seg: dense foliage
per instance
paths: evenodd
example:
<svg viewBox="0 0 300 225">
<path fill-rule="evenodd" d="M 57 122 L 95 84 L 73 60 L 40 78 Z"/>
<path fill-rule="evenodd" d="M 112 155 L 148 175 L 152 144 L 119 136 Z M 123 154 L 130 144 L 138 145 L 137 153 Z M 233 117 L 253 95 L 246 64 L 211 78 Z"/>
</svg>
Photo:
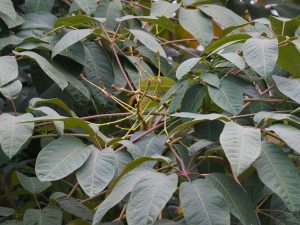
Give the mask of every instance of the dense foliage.
<svg viewBox="0 0 300 225">
<path fill-rule="evenodd" d="M 298 0 L 293 1 L 185 0 L 172 1 L 132 0 L 0 0 L 0 146 L 0 225 L 86 225 L 90 224 L 127 225 L 293 225 L 300 224 L 300 44 L 300 6 Z"/>
</svg>

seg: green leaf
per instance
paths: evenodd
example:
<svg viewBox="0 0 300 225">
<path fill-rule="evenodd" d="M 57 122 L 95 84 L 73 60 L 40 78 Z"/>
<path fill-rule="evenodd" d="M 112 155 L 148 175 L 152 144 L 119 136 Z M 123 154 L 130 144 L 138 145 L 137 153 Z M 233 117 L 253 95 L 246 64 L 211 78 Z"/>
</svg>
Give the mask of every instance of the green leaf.
<svg viewBox="0 0 300 225">
<path fill-rule="evenodd" d="M 164 16 L 167 18 L 169 18 L 173 16 L 176 11 L 180 8 L 180 6 L 179 4 L 175 4 L 171 3 L 161 0 L 155 2 L 154 3 L 151 8 L 150 16 L 154 16 L 159 17 Z"/>
<path fill-rule="evenodd" d="M 28 123 L 24 124 L 20 123 L 22 121 L 26 119 L 30 119 L 34 117 L 31 114 L 27 113 L 17 117 L 6 113 L 0 115 L 0 141 L 1 147 L 3 151 L 10 159 L 19 152 L 28 140 L 32 135 L 34 127 L 34 123 Z"/>
<path fill-rule="evenodd" d="M 230 52 L 226 53 L 219 53 L 219 55 L 225 59 L 230 62 L 241 70 L 243 70 L 245 67 L 245 62 L 243 58 L 236 53 Z"/>
<path fill-rule="evenodd" d="M 93 220 L 93 225 L 98 225 L 101 221 L 104 216 L 108 211 L 122 200 L 127 194 L 131 192 L 134 186 L 138 183 L 141 178 L 148 176 L 153 176 L 156 172 L 153 170 L 151 170 L 143 168 L 136 168 L 128 173 L 120 179 L 120 180 L 113 189 L 112 191 L 107 197 L 98 207 Z"/>
<path fill-rule="evenodd" d="M 25 5 L 26 13 L 31 13 L 41 11 L 48 11 L 49 11 L 49 13 L 54 5 L 54 1 L 56 0 L 25 0 Z"/>
<path fill-rule="evenodd" d="M 85 97 L 89 99 L 90 95 L 88 90 L 80 80 L 67 71 L 61 66 L 55 62 L 50 60 L 50 59 L 42 57 L 42 56 L 34 52 L 25 51 L 20 53 L 14 52 L 18 55 L 30 58 L 36 61 L 44 72 L 59 86 L 62 90 L 67 87 L 69 82 L 74 88 L 75 88 L 82 93 Z"/>
<path fill-rule="evenodd" d="M 20 80 L 16 80 L 4 86 L 0 87 L 0 93 L 5 97 L 10 100 L 14 100 L 17 99 L 22 89 L 22 82 L 21 84 Z"/>
<path fill-rule="evenodd" d="M 188 90 L 184 96 L 183 100 L 182 101 L 181 111 L 186 112 L 197 112 L 200 108 L 202 101 L 205 95 L 205 91 L 206 91 L 205 87 L 201 85 L 196 83 L 190 88 Z"/>
<path fill-rule="evenodd" d="M 135 159 L 142 156 L 146 156 L 161 155 L 163 151 L 166 140 L 166 135 L 162 135 L 150 134 L 135 142 L 135 145 L 139 148 L 135 149 L 138 151 L 130 152 Z M 132 135 L 131 140 L 135 138 L 137 136 L 141 134 L 140 132 L 139 132 Z"/>
<path fill-rule="evenodd" d="M 65 211 L 77 217 L 86 219 L 90 221 L 93 219 L 93 211 L 88 208 L 88 207 L 81 203 L 77 200 L 73 198 L 68 197 L 66 194 L 59 192 L 55 192 L 50 196 L 50 200 L 54 200 L 54 201 L 58 202 L 59 206 Z"/>
<path fill-rule="evenodd" d="M 275 67 L 278 56 L 278 43 L 277 39 L 270 39 L 254 38 L 250 38 L 244 43 L 243 48 L 243 54 L 248 65 L 256 72 L 265 79 L 271 74 Z"/>
<path fill-rule="evenodd" d="M 92 152 L 88 159 L 85 163 L 76 173 L 77 178 L 80 185 L 85 192 L 88 196 L 92 197 L 96 195 L 106 188 L 106 187 L 113 178 L 115 174 L 116 167 L 116 163 L 114 154 L 112 148 L 107 148 L 100 151 L 100 150 L 94 147 L 93 148 Z"/>
<path fill-rule="evenodd" d="M 298 63 L 300 59 L 300 53 L 296 46 L 293 43 L 289 42 L 288 43 L 281 47 L 279 47 L 279 54 L 277 63 L 280 67 L 289 72 L 296 75 L 297 75 L 298 78 L 300 75 L 300 64 Z"/>
<path fill-rule="evenodd" d="M 210 4 L 208 5 L 203 5 L 199 6 L 199 9 L 203 12 L 209 16 L 213 18 L 213 20 L 217 22 L 222 28 L 226 28 L 232 26 L 243 24 L 247 23 L 247 21 L 241 17 L 236 14 L 232 11 L 224 7 L 217 5 Z"/>
<path fill-rule="evenodd" d="M 82 40 L 92 34 L 94 30 L 92 29 L 82 29 L 78 30 L 74 30 L 70 31 L 59 40 L 54 47 L 52 54 L 52 58 L 69 47 Z"/>
<path fill-rule="evenodd" d="M 211 20 L 205 15 L 200 11 L 198 9 L 192 10 L 193 9 L 188 9 L 180 8 L 179 13 L 179 22 L 182 27 L 187 31 L 193 35 L 199 42 L 201 45 L 206 46 L 212 41 L 214 32 L 213 29 L 213 24 Z"/>
<path fill-rule="evenodd" d="M 273 75 L 272 77 L 275 82 L 276 85 L 280 92 L 282 93 L 291 99 L 295 101 L 300 104 L 300 79 L 287 78 Z"/>
<path fill-rule="evenodd" d="M 184 217 L 188 225 L 226 225 L 230 224 L 230 215 L 225 202 L 221 194 L 210 185 L 207 181 L 198 179 L 190 183 L 186 182 L 181 183 L 180 188 L 179 194 L 181 205 L 182 203 Z"/>
<path fill-rule="evenodd" d="M 18 77 L 18 65 L 16 60 L 15 57 L 9 56 L 3 56 L 1 57 L 0 58 L 0 87 L 1 87 L 9 83 L 14 80 Z"/>
<path fill-rule="evenodd" d="M 65 177 L 76 170 L 81 167 L 88 158 L 92 151 L 92 146 L 85 145 L 80 139 L 73 137 L 66 136 L 57 139 L 46 146 L 42 150 L 37 157 L 35 170 L 38 178 L 42 181 L 52 181 L 61 179 Z M 59 151 L 56 150 L 59 149 Z"/>
<path fill-rule="evenodd" d="M 137 225 L 135 224 L 144 225 L 153 225 L 160 213 L 174 193 L 177 187 L 178 178 L 176 174 L 172 174 L 167 176 L 164 174 L 160 174 L 158 173 L 154 176 L 144 177 L 136 184 L 131 193 L 126 212 L 126 218 L 129 225 Z"/>
<path fill-rule="evenodd" d="M 57 18 L 57 17 L 50 13 L 49 12 L 39 11 L 40 12 L 26 14 L 23 18 L 24 18 L 24 22 L 21 27 L 23 29 L 38 29 L 47 30 L 47 31 L 52 29 Z"/>
<path fill-rule="evenodd" d="M 60 209 L 58 207 L 54 206 L 47 206 L 41 210 L 35 209 L 28 209 L 26 210 L 24 215 L 23 220 L 24 225 L 61 225 L 62 221 L 62 213 Z"/>
<path fill-rule="evenodd" d="M 234 115 L 238 114 L 241 110 L 243 106 L 243 95 L 241 87 L 239 86 L 235 83 L 231 81 L 222 79 L 221 81 L 220 79 L 220 85 L 219 89 L 209 86 L 208 87 L 208 91 L 211 98 L 219 107 L 230 113 Z"/>
<path fill-rule="evenodd" d="M 210 85 L 219 89 L 220 85 L 220 80 L 217 75 L 210 73 L 204 73 L 199 76 L 201 79 L 201 80 Z"/>
<path fill-rule="evenodd" d="M 300 210 L 300 179 L 298 173 L 291 160 L 284 154 L 282 149 L 273 143 L 269 142 L 264 142 L 262 146 L 262 151 L 261 155 L 255 163 L 256 168 L 260 179 L 265 185 L 279 196 L 291 212 L 296 212 Z"/>
<path fill-rule="evenodd" d="M 159 53 L 161 57 L 167 58 L 166 54 L 164 50 L 161 46 L 156 40 L 155 37 L 154 37 L 148 33 L 142 30 L 129 29 L 131 30 L 129 30 L 138 40 L 139 41 L 148 48 L 155 53 Z"/>
<path fill-rule="evenodd" d="M 75 0 L 74 2 L 78 5 L 80 9 L 81 9 L 88 15 L 89 15 L 93 14 L 97 6 L 97 1 L 95 0 Z"/>
<path fill-rule="evenodd" d="M 267 129 L 267 130 L 275 132 L 287 145 L 297 152 L 300 153 L 300 130 L 291 126 L 284 124 L 275 124 L 268 128 Z"/>
<path fill-rule="evenodd" d="M 1 223 L 1 225 L 23 225 L 24 224 L 23 221 L 9 220 L 4 221 L 6 222 Z"/>
<path fill-rule="evenodd" d="M 235 182 L 234 179 L 224 174 L 218 173 L 212 173 L 206 178 L 208 182 L 218 190 L 224 197 L 226 203 L 230 211 L 236 218 L 240 220 L 243 225 L 257 225 L 257 222 L 255 210 L 255 204 L 251 200 L 247 194 L 240 185 Z"/>
<path fill-rule="evenodd" d="M 10 19 L 14 21 L 15 19 L 16 21 L 17 15 L 17 14 L 14 7 L 13 2 L 10 0 L 1 0 L 0 5 L 0 16 L 3 20 L 3 16 L 7 16 Z"/>
<path fill-rule="evenodd" d="M 13 215 L 15 212 L 15 210 L 11 208 L 4 207 L 0 207 L 0 216 L 7 217 Z"/>
<path fill-rule="evenodd" d="M 95 17 L 105 18 L 105 20 L 104 25 L 108 28 L 112 30 L 113 30 L 117 23 L 116 17 L 117 18 L 119 18 L 121 14 L 122 6 L 121 1 L 119 0 L 103 0 L 101 1 L 100 1 L 98 6 L 95 12 Z"/>
<path fill-rule="evenodd" d="M 237 176 L 244 172 L 245 170 L 249 168 L 252 163 L 259 157 L 261 150 L 261 133 L 259 129 L 252 128 L 246 127 L 241 126 L 233 122 L 228 122 L 230 123 L 226 123 L 223 131 L 220 136 L 220 141 L 225 153 L 225 154 L 229 161 L 233 170 Z"/>
<path fill-rule="evenodd" d="M 192 58 L 190 59 L 189 59 L 180 64 L 176 71 L 176 76 L 178 80 L 182 79 L 184 75 L 185 75 L 190 72 L 193 68 L 194 67 L 195 67 L 200 60 L 200 58 Z"/>
<path fill-rule="evenodd" d="M 299 20 L 299 16 L 298 18 L 290 19 L 279 17 L 270 16 L 269 18 L 273 32 L 277 35 L 286 36 L 292 37 L 295 36 L 295 32 L 299 26 L 300 25 Z"/>
<path fill-rule="evenodd" d="M 42 192 L 51 186 L 51 182 L 41 182 L 35 177 L 29 177 L 19 172 L 17 172 L 17 175 L 20 182 L 23 188 L 28 191 L 32 193 L 33 194 L 37 194 Z"/>
</svg>

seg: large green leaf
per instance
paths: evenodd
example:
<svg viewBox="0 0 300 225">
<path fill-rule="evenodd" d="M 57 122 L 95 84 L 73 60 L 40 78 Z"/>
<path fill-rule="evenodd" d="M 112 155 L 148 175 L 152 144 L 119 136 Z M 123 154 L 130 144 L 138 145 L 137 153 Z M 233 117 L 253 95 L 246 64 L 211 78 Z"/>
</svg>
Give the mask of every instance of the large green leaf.
<svg viewBox="0 0 300 225">
<path fill-rule="evenodd" d="M 14 80 L 18 77 L 18 65 L 16 61 L 15 57 L 9 56 L 3 56 L 1 57 L 0 58 L 0 87 L 1 87 L 9 83 Z"/>
<path fill-rule="evenodd" d="M 142 30 L 129 29 L 131 30 L 129 30 L 138 40 L 139 41 L 148 48 L 155 53 L 159 53 L 161 57 L 167 58 L 166 54 L 164 50 L 161 46 L 152 35 Z"/>
<path fill-rule="evenodd" d="M 276 85 L 280 92 L 282 93 L 291 99 L 295 101 L 300 104 L 300 79 L 287 78 L 273 75 L 272 77 L 275 82 Z"/>
<path fill-rule="evenodd" d="M 292 37 L 295 36 L 295 32 L 296 30 L 299 26 L 299 20 L 298 18 L 290 19 L 279 17 L 270 16 L 269 18 L 273 32 L 277 35 L 286 36 Z"/>
<path fill-rule="evenodd" d="M 12 20 L 16 20 L 17 16 L 17 14 L 14 7 L 13 2 L 10 0 L 1 0 L 0 5 L 0 16 L 3 20 L 3 16 L 7 16 L 8 18 Z"/>
<path fill-rule="evenodd" d="M 284 124 L 276 124 L 266 129 L 275 132 L 287 145 L 297 152 L 300 153 L 300 130 L 292 126 Z"/>
<path fill-rule="evenodd" d="M 224 7 L 217 5 L 209 4 L 211 5 L 203 5 L 199 7 L 200 10 L 206 14 L 212 17 L 222 28 L 226 28 L 232 26 L 243 24 L 247 23 L 247 21 L 241 17 L 236 14 L 232 11 Z"/>
<path fill-rule="evenodd" d="M 49 13 L 54 5 L 55 0 L 25 0 L 25 3 L 26 13 L 31 13 L 39 11 L 49 11 Z"/>
<path fill-rule="evenodd" d="M 189 59 L 180 64 L 176 71 L 176 76 L 179 81 L 184 75 L 185 75 L 190 72 L 193 68 L 194 67 L 195 67 L 200 60 L 200 58 L 193 58 Z"/>
<path fill-rule="evenodd" d="M 216 190 L 205 180 L 197 179 L 190 183 L 186 182 L 181 183 L 179 195 L 181 204 L 182 204 L 184 217 L 188 225 L 230 225 L 230 216 L 229 211 L 223 198 L 221 194 Z"/>
<path fill-rule="evenodd" d="M 265 185 L 279 196 L 289 209 L 290 211 L 295 212 L 300 211 L 300 178 L 297 171 L 292 162 L 288 157 L 284 154 L 282 149 L 273 143 L 269 142 L 264 142 L 262 145 L 262 151 L 261 155 L 255 163 L 256 168 L 260 179 Z"/>
<path fill-rule="evenodd" d="M 93 220 L 93 225 L 99 225 L 99 224 L 104 216 L 108 211 L 122 200 L 127 194 L 131 192 L 134 187 L 139 181 L 141 178 L 149 176 L 154 176 L 156 172 L 153 170 L 151 170 L 143 168 L 137 168 L 124 175 L 121 179 L 116 185 L 108 196 L 98 207 Z"/>
<path fill-rule="evenodd" d="M 82 40 L 88 36 L 93 33 L 93 29 L 82 29 L 78 30 L 74 30 L 70 31 L 59 40 L 56 44 L 53 49 L 52 55 L 52 59 L 54 57 L 61 52 L 70 47 L 76 43 Z"/>
<path fill-rule="evenodd" d="M 76 0 L 74 1 L 87 15 L 91 15 L 95 10 L 97 6 L 97 1 L 95 0 Z"/>
<path fill-rule="evenodd" d="M 20 182 L 24 189 L 34 194 L 43 192 L 45 190 L 49 187 L 51 186 L 51 182 L 41 182 L 35 177 L 29 177 L 19 172 L 17 172 L 17 175 Z"/>
<path fill-rule="evenodd" d="M 153 225 L 160 213 L 174 193 L 177 187 L 178 178 L 176 174 L 167 175 L 157 173 L 154 177 L 153 175 L 146 177 L 146 176 L 139 180 L 139 181 L 134 187 L 130 196 L 126 213 L 126 218 L 129 225 L 137 225 L 135 224 L 144 225 Z"/>
<path fill-rule="evenodd" d="M 220 79 L 220 88 L 218 89 L 214 87 L 210 86 L 208 86 L 208 91 L 210 96 L 215 103 L 221 108 L 230 113 L 234 115 L 238 114 L 241 110 L 243 105 L 243 96 L 241 87 L 239 86 L 235 83 L 231 81 L 222 79 L 221 81 Z"/>
<path fill-rule="evenodd" d="M 289 72 L 292 73 L 298 77 L 300 77 L 300 64 L 298 63 L 300 59 L 300 53 L 297 47 L 293 44 L 289 42 L 283 46 L 279 47 L 279 54 L 277 63 L 280 67 Z"/>
<path fill-rule="evenodd" d="M 92 151 L 92 146 L 85 145 L 80 139 L 73 137 L 66 136 L 57 139 L 46 146 L 42 150 L 37 157 L 35 170 L 38 178 L 42 181 L 51 181 L 58 180 L 65 177 L 76 170 L 81 167 L 88 158 Z"/>
<path fill-rule="evenodd" d="M 181 26 L 195 37 L 199 42 L 201 45 L 206 46 L 212 41 L 214 32 L 213 31 L 213 24 L 211 20 L 205 15 L 200 11 L 197 9 L 187 9 L 181 8 L 179 11 L 179 22 Z"/>
<path fill-rule="evenodd" d="M 255 38 L 250 38 L 244 43 L 243 48 L 243 54 L 246 61 L 249 66 L 262 77 L 265 78 L 271 74 L 275 67 L 278 56 L 278 43 L 277 39 Z"/>
<path fill-rule="evenodd" d="M 105 18 L 106 19 L 104 23 L 104 25 L 110 29 L 113 29 L 116 25 L 117 23 L 116 18 L 119 18 L 121 14 L 122 6 L 121 1 L 119 0 L 101 0 L 95 12 L 95 17 Z"/>
<path fill-rule="evenodd" d="M 116 166 L 115 156 L 111 148 L 104 149 L 100 151 L 100 150 L 94 147 L 93 148 L 92 152 L 88 159 L 85 163 L 76 173 L 77 178 L 80 185 L 85 192 L 88 196 L 92 197 L 104 190 L 109 183 L 113 178 L 115 174 Z"/>
<path fill-rule="evenodd" d="M 228 122 L 230 123 L 226 123 L 223 131 L 220 136 L 220 141 L 223 148 L 226 156 L 230 163 L 232 168 L 236 175 L 240 175 L 243 172 L 259 157 L 261 150 L 261 133 L 259 129 L 252 128 L 246 127 L 241 126 L 233 122 Z"/>
<path fill-rule="evenodd" d="M 67 87 L 69 82 L 74 88 L 75 88 L 82 93 L 85 97 L 89 99 L 90 95 L 88 90 L 81 81 L 72 74 L 66 70 L 59 64 L 47 58 L 45 58 L 38 54 L 34 52 L 25 51 L 20 53 L 15 54 L 19 55 L 33 59 L 37 62 L 43 71 L 56 83 L 62 90 Z"/>
<path fill-rule="evenodd" d="M 257 223 L 256 215 L 255 210 L 255 206 L 247 194 L 240 185 L 235 182 L 234 179 L 224 174 L 218 173 L 212 173 L 207 177 L 207 181 L 215 187 L 219 192 L 223 194 L 225 200 L 230 211 L 234 216 L 240 220 L 243 225 L 256 225 Z"/>
<path fill-rule="evenodd" d="M 171 3 L 161 0 L 155 2 L 154 3 L 151 8 L 150 16 L 155 16 L 159 17 L 164 16 L 167 18 L 169 18 L 173 16 L 175 12 L 179 9 L 180 5 L 178 4 Z"/>
<path fill-rule="evenodd" d="M 26 119 L 32 119 L 33 117 L 31 114 L 27 113 L 16 117 L 9 114 L 3 113 L 5 114 L 0 115 L 0 141 L 1 147 L 4 153 L 10 158 L 17 154 L 32 135 L 34 127 L 34 123 L 28 123 L 24 124 L 20 122 Z"/>
<path fill-rule="evenodd" d="M 23 219 L 23 224 L 26 225 L 61 225 L 62 221 L 62 213 L 60 209 L 58 207 L 54 206 L 48 206 L 41 210 L 35 209 L 27 209 L 25 212 Z"/>
</svg>

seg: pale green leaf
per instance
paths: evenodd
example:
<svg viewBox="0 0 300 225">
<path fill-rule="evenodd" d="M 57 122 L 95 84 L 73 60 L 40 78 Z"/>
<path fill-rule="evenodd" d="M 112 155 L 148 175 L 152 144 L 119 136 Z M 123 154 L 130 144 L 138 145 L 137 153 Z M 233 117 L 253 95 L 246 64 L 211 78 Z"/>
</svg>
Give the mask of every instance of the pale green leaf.
<svg viewBox="0 0 300 225">
<path fill-rule="evenodd" d="M 101 0 L 95 12 L 94 16 L 98 18 L 105 18 L 105 20 L 104 24 L 107 28 L 112 29 L 116 26 L 117 22 L 116 18 L 119 18 L 121 14 L 122 6 L 121 1 L 119 0 Z"/>
<path fill-rule="evenodd" d="M 175 3 L 170 3 L 166 1 L 162 0 L 161 0 L 154 2 L 154 3 L 151 8 L 150 16 L 155 16 L 159 17 L 164 16 L 167 18 L 169 18 L 173 16 L 175 12 L 179 9 L 180 5 Z"/>
<path fill-rule="evenodd" d="M 61 225 L 62 221 L 62 213 L 60 209 L 58 207 L 54 206 L 47 206 L 41 210 L 35 209 L 27 209 L 25 212 L 23 219 L 23 224 L 26 225 Z"/>
<path fill-rule="evenodd" d="M 73 1 L 79 6 L 79 8 L 83 10 L 87 15 L 91 15 L 95 10 L 97 6 L 97 1 L 95 0 L 77 0 Z"/>
<path fill-rule="evenodd" d="M 3 17 L 3 15 L 7 16 L 8 18 L 12 20 L 16 20 L 17 16 L 17 14 L 14 7 L 13 2 L 10 0 L 1 0 L 0 3 L 0 17 Z"/>
<path fill-rule="evenodd" d="M 51 186 L 51 182 L 43 182 L 39 181 L 36 177 L 29 177 L 19 172 L 17 172 L 17 175 L 20 182 L 23 188 L 28 191 L 34 194 L 37 194 L 42 192 L 47 189 L 47 188 Z"/>
<path fill-rule="evenodd" d="M 236 53 L 232 52 L 227 52 L 229 53 L 219 53 L 219 55 L 225 59 L 230 62 L 241 70 L 243 70 L 245 67 L 245 62 L 243 58 Z"/>
<path fill-rule="evenodd" d="M 3 56 L 1 57 L 0 58 L 0 87 L 1 87 L 9 83 L 14 80 L 18 77 L 18 65 L 16 60 L 15 57 L 9 56 Z"/>
<path fill-rule="evenodd" d="M 49 13 L 54 5 L 54 1 L 56 0 L 25 0 L 25 5 L 26 13 L 30 13 L 40 11 L 48 11 L 49 11 Z"/>
<path fill-rule="evenodd" d="M 13 100 L 17 99 L 22 89 L 22 84 L 20 80 L 16 80 L 4 86 L 0 87 L 0 93 L 5 97 L 10 100 Z"/>
<path fill-rule="evenodd" d="M 280 92 L 282 93 L 291 99 L 295 101 L 300 104 L 300 78 L 296 79 L 277 76 L 272 76 L 272 77 L 275 82 L 276 85 Z"/>
<path fill-rule="evenodd" d="M 200 59 L 201 58 L 192 58 L 190 59 L 189 59 L 180 64 L 176 71 L 176 76 L 178 80 L 182 79 L 184 75 L 185 75 L 190 72 L 193 68 L 194 67 L 196 66 Z"/>
<path fill-rule="evenodd" d="M 3 207 L 0 206 L 0 216 L 6 217 L 9 216 L 13 215 L 15 212 L 15 210 L 11 208 Z"/>
</svg>

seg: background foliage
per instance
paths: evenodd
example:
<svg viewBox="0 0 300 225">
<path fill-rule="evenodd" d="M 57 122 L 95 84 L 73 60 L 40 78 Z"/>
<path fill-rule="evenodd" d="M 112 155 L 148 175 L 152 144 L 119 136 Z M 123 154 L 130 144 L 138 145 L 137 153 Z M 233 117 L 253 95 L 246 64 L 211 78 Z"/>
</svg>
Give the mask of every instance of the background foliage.
<svg viewBox="0 0 300 225">
<path fill-rule="evenodd" d="M 167 1 L 133 0 L 0 0 L 0 111 L 0 225 L 23 225 L 84 225 L 88 224 L 127 225 L 234 225 L 291 225 L 300 224 L 300 179 L 299 175 L 300 129 L 300 32 L 299 1 L 197 0 Z"/>
</svg>

